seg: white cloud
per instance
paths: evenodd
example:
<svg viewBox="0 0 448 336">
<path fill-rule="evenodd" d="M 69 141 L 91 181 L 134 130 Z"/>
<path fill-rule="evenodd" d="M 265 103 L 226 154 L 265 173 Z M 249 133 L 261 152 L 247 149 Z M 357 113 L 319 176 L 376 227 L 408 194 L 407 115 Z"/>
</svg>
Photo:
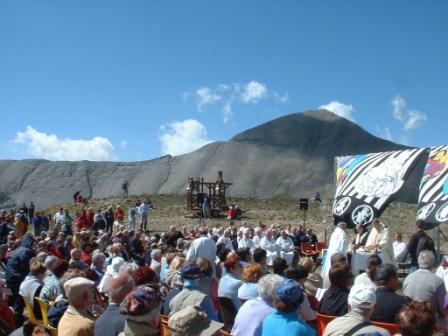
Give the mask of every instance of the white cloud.
<svg viewBox="0 0 448 336">
<path fill-rule="evenodd" d="M 407 118 L 404 124 L 404 129 L 406 130 L 410 130 L 418 128 L 425 122 L 427 121 L 427 117 L 425 113 L 417 111 L 418 110 L 412 110 L 408 112 Z"/>
<path fill-rule="evenodd" d="M 406 106 L 406 104 L 405 99 L 398 95 L 396 95 L 393 99 L 391 103 L 393 107 L 393 117 L 398 120 L 401 121 L 405 120 L 404 119 L 403 110 Z"/>
<path fill-rule="evenodd" d="M 126 148 L 128 144 L 128 140 L 125 139 L 120 142 L 120 146 L 124 149 Z"/>
<path fill-rule="evenodd" d="M 164 132 L 159 138 L 161 145 L 161 151 L 163 155 L 169 154 L 174 156 L 188 153 L 201 147 L 211 142 L 213 142 L 207 138 L 207 132 L 205 126 L 196 120 L 192 119 L 187 119 L 183 121 L 175 121 L 169 124 L 161 126 L 161 131 Z"/>
<path fill-rule="evenodd" d="M 223 121 L 226 125 L 232 117 L 233 116 L 232 107 L 232 100 L 228 100 L 224 105 L 222 109 L 223 117 Z"/>
<path fill-rule="evenodd" d="M 405 99 L 397 94 L 391 102 L 393 109 L 392 113 L 393 117 L 401 122 L 405 131 L 409 131 L 421 127 L 427 120 L 427 116 L 425 113 L 415 110 L 411 110 L 405 111 L 406 103 Z"/>
<path fill-rule="evenodd" d="M 243 86 L 241 94 L 241 98 L 242 102 L 247 103 L 256 103 L 262 99 L 267 98 L 268 96 L 268 91 L 266 85 L 262 83 L 256 81 L 252 81 Z"/>
<path fill-rule="evenodd" d="M 355 122 L 354 118 L 353 118 L 352 114 L 354 111 L 353 105 L 349 104 L 345 104 L 338 101 L 331 101 L 331 102 L 325 105 L 320 106 L 319 109 L 324 109 L 334 113 L 339 116 L 347 119 L 353 122 Z"/>
<path fill-rule="evenodd" d="M 288 101 L 289 97 L 288 93 L 282 94 L 279 93 L 275 91 L 273 91 L 273 95 L 275 100 L 280 103 L 286 103 Z"/>
<path fill-rule="evenodd" d="M 78 160 L 105 161 L 113 161 L 119 159 L 114 152 L 114 147 L 108 139 L 103 137 L 95 137 L 89 140 L 77 139 L 59 139 L 56 135 L 43 133 L 28 125 L 25 132 L 17 132 L 16 136 L 12 143 L 15 146 L 24 147 L 26 151 L 31 157 L 52 160 L 77 161 Z"/>
<path fill-rule="evenodd" d="M 202 111 L 203 106 L 206 105 L 214 103 L 222 99 L 222 98 L 223 97 L 216 93 L 211 89 L 207 87 L 202 87 L 197 90 L 196 93 L 198 105 L 198 111 Z"/>
<path fill-rule="evenodd" d="M 385 126 L 387 127 L 384 127 L 383 132 L 383 137 L 387 140 L 392 141 L 393 139 L 393 137 L 389 127 Z"/>
</svg>

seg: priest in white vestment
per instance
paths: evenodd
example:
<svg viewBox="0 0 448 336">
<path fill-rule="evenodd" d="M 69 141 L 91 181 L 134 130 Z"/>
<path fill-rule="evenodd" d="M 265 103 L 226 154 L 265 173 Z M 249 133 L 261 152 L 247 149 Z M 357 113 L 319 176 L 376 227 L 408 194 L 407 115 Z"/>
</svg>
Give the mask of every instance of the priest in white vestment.
<svg viewBox="0 0 448 336">
<path fill-rule="evenodd" d="M 274 261 L 279 255 L 279 248 L 276 242 L 275 238 L 273 238 L 271 229 L 270 229 L 266 231 L 266 235 L 261 239 L 259 247 L 263 248 L 267 253 L 267 264 L 268 266 L 272 266 L 274 262 Z"/>
<path fill-rule="evenodd" d="M 232 242 L 230 238 L 231 233 L 230 229 L 226 229 L 224 232 L 224 234 L 219 237 L 216 243 L 217 245 L 221 243 L 224 243 L 227 249 L 231 250 L 229 251 L 234 251 L 233 243 Z"/>
<path fill-rule="evenodd" d="M 249 248 L 251 252 L 255 249 L 256 246 L 255 245 L 253 241 L 250 237 L 250 230 L 246 228 L 243 232 L 242 231 L 243 236 L 238 242 L 238 248 Z"/>
<path fill-rule="evenodd" d="M 281 233 L 280 237 L 277 238 L 276 243 L 279 247 L 280 253 L 280 257 L 284 259 L 289 267 L 291 264 L 294 258 L 294 244 L 292 240 L 287 234 L 285 230 L 282 230 Z"/>
<path fill-rule="evenodd" d="M 347 235 L 345 231 L 347 226 L 347 224 L 341 221 L 336 227 L 331 235 L 325 259 L 323 265 L 321 273 L 323 280 L 323 288 L 329 288 L 330 283 L 328 276 L 329 270 L 331 266 L 330 262 L 331 256 L 337 253 L 341 253 L 346 255 L 347 250 L 348 246 L 348 242 Z"/>
<path fill-rule="evenodd" d="M 255 248 L 259 247 L 261 240 L 263 237 L 262 233 L 262 229 L 260 227 L 256 227 L 254 231 L 254 238 L 253 236 L 252 240 L 255 246 Z"/>
<path fill-rule="evenodd" d="M 393 247 L 394 257 L 394 258 L 397 263 L 403 263 L 407 254 L 407 246 L 406 242 L 402 241 L 402 237 L 400 233 L 397 232 L 394 237 Z"/>
<path fill-rule="evenodd" d="M 373 226 L 368 239 L 365 246 L 365 250 L 372 252 L 379 252 L 383 264 L 391 264 L 396 265 L 393 249 L 392 241 L 389 235 L 389 228 L 383 224 L 377 218 L 373 220 L 372 225 Z"/>
</svg>

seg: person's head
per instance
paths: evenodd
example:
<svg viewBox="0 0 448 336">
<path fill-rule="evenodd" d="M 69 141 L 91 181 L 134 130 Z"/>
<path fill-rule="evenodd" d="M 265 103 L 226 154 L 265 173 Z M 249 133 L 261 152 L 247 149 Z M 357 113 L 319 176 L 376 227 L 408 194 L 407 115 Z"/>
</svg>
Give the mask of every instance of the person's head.
<svg viewBox="0 0 448 336">
<path fill-rule="evenodd" d="M 212 276 L 213 272 L 213 266 L 210 260 L 200 257 L 196 260 L 196 263 L 199 267 L 201 272 L 201 276 L 206 276 L 208 277 Z"/>
<path fill-rule="evenodd" d="M 345 255 L 345 254 L 338 252 L 334 254 L 330 257 L 330 262 L 331 266 L 332 266 L 339 263 L 347 263 L 347 259 Z"/>
<path fill-rule="evenodd" d="M 35 261 L 31 263 L 30 268 L 30 274 L 35 277 L 41 280 L 43 280 L 45 276 L 47 270 L 44 264 L 38 261 Z"/>
<path fill-rule="evenodd" d="M 178 311 L 171 315 L 168 321 L 168 328 L 172 331 L 171 335 L 190 335 L 207 336 L 219 334 L 219 331 L 225 324 L 211 320 L 200 306 L 188 306 L 183 309 Z"/>
<path fill-rule="evenodd" d="M 44 264 L 47 269 L 48 270 L 52 272 L 53 272 L 54 266 L 57 260 L 60 260 L 56 257 L 51 255 L 45 258 L 45 260 Z"/>
<path fill-rule="evenodd" d="M 435 257 L 433 252 L 429 250 L 424 250 L 420 252 L 418 258 L 418 264 L 420 269 L 430 270 L 434 267 L 435 261 Z"/>
<path fill-rule="evenodd" d="M 258 291 L 259 297 L 270 305 L 272 304 L 275 294 L 276 289 L 278 284 L 284 280 L 284 278 L 276 274 L 266 274 L 259 279 L 258 284 Z"/>
<path fill-rule="evenodd" d="M 372 281 L 374 281 L 375 280 L 376 272 L 377 267 L 382 264 L 382 262 L 381 258 L 377 255 L 372 255 L 368 257 L 367 262 L 367 271 L 366 269 L 367 274 Z"/>
<path fill-rule="evenodd" d="M 399 287 L 399 280 L 397 271 L 394 265 L 390 264 L 382 264 L 384 265 L 379 265 L 376 269 L 375 282 L 377 286 L 381 286 L 386 287 L 391 290 L 394 291 Z"/>
<path fill-rule="evenodd" d="M 250 254 L 250 249 L 247 247 L 243 248 L 238 248 L 236 252 L 239 257 L 241 261 L 248 262 L 250 262 L 252 259 L 251 252 Z"/>
<path fill-rule="evenodd" d="M 175 256 L 171 262 L 170 266 L 170 270 L 172 271 L 176 271 L 180 269 L 182 269 L 181 268 L 185 262 L 185 258 L 177 255 L 175 255 Z"/>
<path fill-rule="evenodd" d="M 398 313 L 396 317 L 396 321 L 399 329 L 399 333 L 403 336 L 429 336 L 433 334 L 434 329 L 436 325 L 436 317 L 434 309 L 430 303 L 424 303 L 413 301 L 409 303 L 404 305 Z"/>
<path fill-rule="evenodd" d="M 97 252 L 92 255 L 92 262 L 94 266 L 101 270 L 104 268 L 104 263 L 106 258 L 104 254 L 100 252 Z"/>
<path fill-rule="evenodd" d="M 313 269 L 314 265 L 314 264 L 313 260 L 309 257 L 304 257 L 299 260 L 298 265 L 305 269 L 308 273 L 311 273 Z"/>
<path fill-rule="evenodd" d="M 237 254 L 233 252 L 231 252 L 227 257 L 224 263 L 224 267 L 226 268 L 226 271 L 231 273 L 239 277 L 241 277 L 243 271 L 243 267 Z"/>
<path fill-rule="evenodd" d="M 132 277 L 126 272 L 121 272 L 116 275 L 112 276 L 108 282 L 108 291 L 109 297 L 111 302 L 118 304 L 120 304 L 126 296 L 134 287 L 135 283 Z"/>
<path fill-rule="evenodd" d="M 64 285 L 64 291 L 67 298 L 71 305 L 76 308 L 85 310 L 90 307 L 91 303 L 92 303 L 95 283 L 87 278 L 81 277 L 78 276 L 65 282 Z"/>
<path fill-rule="evenodd" d="M 364 225 L 360 224 L 357 224 L 356 227 L 356 232 L 359 233 L 363 233 L 365 228 Z"/>
<path fill-rule="evenodd" d="M 289 279 L 293 279 L 299 283 L 303 286 L 309 274 L 309 272 L 303 267 L 299 265 L 295 267 L 288 267 L 285 272 L 285 276 Z"/>
<path fill-rule="evenodd" d="M 171 225 L 169 229 L 169 232 L 172 233 L 176 233 L 177 231 L 177 229 L 175 225 Z"/>
<path fill-rule="evenodd" d="M 153 249 L 151 252 L 151 257 L 152 259 L 160 262 L 162 258 L 162 251 L 159 249 Z"/>
<path fill-rule="evenodd" d="M 287 238 L 287 234 L 285 230 L 282 230 L 281 232 L 281 236 L 284 240 L 285 239 Z"/>
<path fill-rule="evenodd" d="M 253 252 L 253 261 L 262 265 L 263 266 L 265 266 L 266 265 L 267 251 L 259 247 L 257 247 Z"/>
<path fill-rule="evenodd" d="M 278 284 L 276 288 L 275 295 L 273 302 L 274 307 L 278 310 L 283 313 L 289 313 L 297 310 L 303 301 L 304 297 L 303 290 L 299 283 L 294 280 L 290 279 L 285 279 Z"/>
<path fill-rule="evenodd" d="M 373 219 L 372 223 L 372 227 L 379 231 L 381 231 L 381 223 L 379 219 L 378 218 L 374 218 L 376 219 Z"/>
<path fill-rule="evenodd" d="M 71 257 L 72 260 L 75 261 L 80 261 L 82 252 L 81 249 L 75 248 L 73 249 L 72 249 L 70 253 Z"/>
<path fill-rule="evenodd" d="M 54 264 L 53 267 L 52 273 L 57 277 L 55 278 L 59 279 L 66 273 L 69 268 L 69 265 L 67 261 L 63 259 L 57 259 Z"/>
<path fill-rule="evenodd" d="M 351 289 L 348 298 L 349 311 L 357 312 L 369 320 L 374 311 L 376 303 L 376 289 L 371 286 L 367 286 L 363 284 L 355 284 Z"/>
<path fill-rule="evenodd" d="M 243 232 L 244 238 L 249 239 L 250 237 L 250 233 L 251 233 L 249 229 L 245 229 Z"/>
<path fill-rule="evenodd" d="M 401 240 L 402 242 L 402 237 L 401 233 L 397 232 L 396 232 L 394 236 L 394 241 L 400 242 Z"/>
<path fill-rule="evenodd" d="M 156 286 L 153 285 L 149 286 L 143 285 L 135 288 L 126 296 L 120 305 L 120 309 L 119 310 L 121 314 L 127 315 L 127 325 L 131 321 L 137 321 L 141 323 L 143 322 L 147 323 L 153 327 L 157 327 L 159 325 L 160 317 L 160 307 L 162 299 L 160 289 Z"/>
<path fill-rule="evenodd" d="M 264 273 L 264 271 L 260 264 L 254 263 L 249 265 L 244 269 L 242 277 L 243 282 L 250 283 L 257 283 Z"/>
<path fill-rule="evenodd" d="M 150 284 L 156 281 L 157 279 L 156 273 L 154 271 L 149 265 L 145 265 L 140 267 L 134 272 L 135 285 L 137 286 L 146 284 Z"/>
<path fill-rule="evenodd" d="M 273 272 L 274 274 L 283 275 L 285 271 L 288 266 L 286 261 L 284 258 L 278 257 L 274 260 L 273 265 Z"/>
<path fill-rule="evenodd" d="M 418 219 L 415 224 L 415 227 L 416 231 L 423 231 L 425 227 L 425 221 L 421 219 Z"/>
<path fill-rule="evenodd" d="M 351 270 L 351 266 L 345 263 L 338 263 L 330 267 L 329 274 L 329 278 L 331 285 L 331 287 L 343 289 L 347 289 L 353 282 L 353 274 Z"/>
<path fill-rule="evenodd" d="M 337 228 L 338 227 L 343 230 L 345 231 L 347 228 L 347 224 L 344 222 L 340 222 L 337 224 Z"/>
<path fill-rule="evenodd" d="M 230 229 L 226 229 L 224 232 L 224 236 L 225 238 L 229 238 L 231 235 L 231 230 Z"/>
<path fill-rule="evenodd" d="M 184 281 L 194 281 L 198 280 L 201 276 L 201 270 L 199 266 L 197 264 L 193 263 L 186 263 L 182 266 L 181 271 L 181 276 Z"/>
</svg>

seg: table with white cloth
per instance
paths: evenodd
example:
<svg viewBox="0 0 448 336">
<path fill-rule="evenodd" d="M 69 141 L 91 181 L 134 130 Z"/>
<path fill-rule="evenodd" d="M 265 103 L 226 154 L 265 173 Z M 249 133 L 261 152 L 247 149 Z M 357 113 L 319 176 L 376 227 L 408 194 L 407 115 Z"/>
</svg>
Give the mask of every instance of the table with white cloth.
<svg viewBox="0 0 448 336">
<path fill-rule="evenodd" d="M 366 270 L 367 266 L 367 260 L 370 256 L 375 254 L 376 253 L 361 251 L 357 251 L 356 253 L 352 253 L 351 256 L 351 261 L 352 273 L 356 276 L 361 273 L 362 273 Z M 382 259 L 381 253 L 377 253 L 380 258 Z"/>
</svg>

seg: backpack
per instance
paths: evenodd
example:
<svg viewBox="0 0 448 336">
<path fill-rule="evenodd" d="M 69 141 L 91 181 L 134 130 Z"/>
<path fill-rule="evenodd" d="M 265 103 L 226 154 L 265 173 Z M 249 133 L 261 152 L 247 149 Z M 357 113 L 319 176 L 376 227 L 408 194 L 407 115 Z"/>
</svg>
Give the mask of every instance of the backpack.
<svg viewBox="0 0 448 336">
<path fill-rule="evenodd" d="M 435 253 L 435 247 L 433 239 L 430 237 L 425 233 L 422 237 L 420 237 L 418 242 L 416 252 L 417 252 L 417 256 L 419 255 L 421 251 L 426 250 L 433 251 L 431 252 Z"/>
</svg>

